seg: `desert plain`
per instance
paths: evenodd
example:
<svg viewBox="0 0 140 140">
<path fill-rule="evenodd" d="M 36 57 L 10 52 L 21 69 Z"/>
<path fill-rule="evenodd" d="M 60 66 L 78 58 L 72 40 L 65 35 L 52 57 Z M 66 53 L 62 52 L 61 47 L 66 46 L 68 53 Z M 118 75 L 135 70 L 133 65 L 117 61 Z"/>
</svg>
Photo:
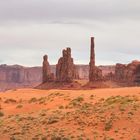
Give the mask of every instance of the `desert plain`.
<svg viewBox="0 0 140 140">
<path fill-rule="evenodd" d="M 26 89 L 16 89 L 10 90 L 0 93 L 0 140 L 140 140 L 140 87 L 126 87 L 124 88 L 109 88 L 89 90 L 62 90 L 54 89 L 50 90 Z"/>
</svg>

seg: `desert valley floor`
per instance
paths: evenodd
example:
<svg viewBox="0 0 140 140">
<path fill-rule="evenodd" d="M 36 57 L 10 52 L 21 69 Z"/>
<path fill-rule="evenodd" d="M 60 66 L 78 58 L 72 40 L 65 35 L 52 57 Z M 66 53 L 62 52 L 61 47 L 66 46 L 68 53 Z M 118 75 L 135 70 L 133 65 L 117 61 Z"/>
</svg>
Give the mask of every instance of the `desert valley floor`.
<svg viewBox="0 0 140 140">
<path fill-rule="evenodd" d="M 26 89 L 19 89 L 11 90 L 1 93 L 0 94 L 0 140 L 140 140 L 140 87 L 131 87 L 129 88 L 118 88 L 87 90 L 48 90 Z"/>
</svg>

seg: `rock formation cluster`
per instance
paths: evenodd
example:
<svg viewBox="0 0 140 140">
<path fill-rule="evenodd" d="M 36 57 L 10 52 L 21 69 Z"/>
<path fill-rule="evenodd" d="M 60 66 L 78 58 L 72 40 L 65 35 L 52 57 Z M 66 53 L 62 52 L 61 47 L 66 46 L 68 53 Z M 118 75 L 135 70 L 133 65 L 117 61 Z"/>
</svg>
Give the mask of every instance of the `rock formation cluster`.
<svg viewBox="0 0 140 140">
<path fill-rule="evenodd" d="M 113 70 L 105 76 L 103 74 L 101 69 L 95 65 L 95 51 L 94 37 L 91 37 L 90 55 L 89 70 L 89 82 L 85 85 L 88 87 L 104 87 L 107 85 L 103 82 L 108 81 L 110 81 L 118 83 L 126 83 L 126 85 L 130 83 L 132 84 L 136 83 L 140 83 L 140 62 L 136 61 L 133 62 L 127 65 L 121 64 L 116 64 L 114 71 Z M 48 82 L 55 82 L 53 81 L 60 83 L 70 83 L 74 82 L 74 79 L 78 79 L 79 77 L 79 73 L 78 73 L 75 65 L 74 64 L 73 59 L 71 56 L 71 49 L 69 48 L 67 48 L 62 51 L 62 57 L 60 57 L 56 66 L 55 76 L 51 73 L 47 55 L 44 56 L 43 67 L 43 83 Z"/>
<path fill-rule="evenodd" d="M 101 70 L 97 67 L 95 65 L 95 57 L 94 42 L 94 37 L 91 37 L 91 45 L 90 56 L 89 71 L 89 81 L 92 82 L 101 81 L 103 79 L 102 74 L 102 70 Z"/>
<path fill-rule="evenodd" d="M 75 79 L 78 78 L 78 77 L 75 66 L 73 62 L 73 58 L 71 56 L 71 49 L 69 48 L 67 48 L 63 50 L 62 53 L 62 57 L 58 60 L 58 64 L 56 66 L 56 81 L 61 82 L 71 82 Z"/>
<path fill-rule="evenodd" d="M 50 70 L 50 66 L 48 61 L 48 57 L 46 54 L 43 58 L 43 83 L 48 82 L 54 82 L 52 81 L 60 82 L 64 82 L 69 83 L 73 81 L 75 79 L 79 78 L 79 76 L 73 61 L 73 58 L 71 56 L 71 49 L 69 48 L 67 48 L 62 51 L 62 57 L 58 60 L 58 64 L 56 66 L 56 73 L 55 77 L 54 75 Z"/>
</svg>

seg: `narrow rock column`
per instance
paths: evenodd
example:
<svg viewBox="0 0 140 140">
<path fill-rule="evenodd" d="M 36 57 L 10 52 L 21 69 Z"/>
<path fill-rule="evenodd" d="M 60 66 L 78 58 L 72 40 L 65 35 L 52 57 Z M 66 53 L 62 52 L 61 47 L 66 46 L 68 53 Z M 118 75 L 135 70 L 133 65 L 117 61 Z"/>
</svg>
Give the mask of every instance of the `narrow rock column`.
<svg viewBox="0 0 140 140">
<path fill-rule="evenodd" d="M 90 53 L 90 64 L 91 66 L 95 66 L 95 57 L 94 44 L 94 37 L 91 37 L 91 46 L 90 50 L 91 48 Z"/>
<path fill-rule="evenodd" d="M 48 57 L 49 56 L 45 55 L 43 57 L 43 62 L 42 75 L 42 81 L 43 83 L 48 82 L 50 74 L 51 74 L 50 70 L 50 66 L 48 61 Z"/>
<path fill-rule="evenodd" d="M 94 37 L 91 37 L 91 41 L 90 52 L 90 57 L 89 70 L 89 81 L 94 81 L 95 77 L 95 57 L 94 44 Z"/>
<path fill-rule="evenodd" d="M 95 50 L 94 46 L 95 48 L 94 43 L 94 37 L 91 37 L 91 41 L 90 52 L 90 56 L 89 71 L 89 80 L 90 82 L 101 81 L 103 77 L 102 76 L 102 72 L 99 68 L 95 66 L 95 52 L 94 48 Z"/>
</svg>

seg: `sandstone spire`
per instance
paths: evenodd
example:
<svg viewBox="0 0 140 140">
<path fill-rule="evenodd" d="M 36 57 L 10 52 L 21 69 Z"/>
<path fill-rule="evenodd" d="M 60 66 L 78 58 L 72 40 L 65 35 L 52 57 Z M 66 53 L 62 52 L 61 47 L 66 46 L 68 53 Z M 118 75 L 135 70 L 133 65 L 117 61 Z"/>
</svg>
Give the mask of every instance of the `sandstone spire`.
<svg viewBox="0 0 140 140">
<path fill-rule="evenodd" d="M 91 44 L 90 57 L 90 64 L 94 66 L 95 66 L 95 57 L 94 44 L 94 37 L 91 37 Z"/>
<path fill-rule="evenodd" d="M 91 44 L 90 48 L 91 46 L 90 51 L 90 56 L 89 71 L 89 81 L 91 82 L 100 81 L 102 78 L 102 72 L 99 68 L 98 70 L 98 67 L 95 66 L 95 53 L 94 46 L 95 48 L 94 43 L 94 37 L 91 37 Z"/>
<path fill-rule="evenodd" d="M 43 83 L 47 82 L 54 81 L 54 75 L 55 74 L 51 73 L 50 66 L 48 61 L 48 57 L 49 56 L 45 55 L 43 57 L 43 62 L 42 75 L 42 81 Z"/>
</svg>

